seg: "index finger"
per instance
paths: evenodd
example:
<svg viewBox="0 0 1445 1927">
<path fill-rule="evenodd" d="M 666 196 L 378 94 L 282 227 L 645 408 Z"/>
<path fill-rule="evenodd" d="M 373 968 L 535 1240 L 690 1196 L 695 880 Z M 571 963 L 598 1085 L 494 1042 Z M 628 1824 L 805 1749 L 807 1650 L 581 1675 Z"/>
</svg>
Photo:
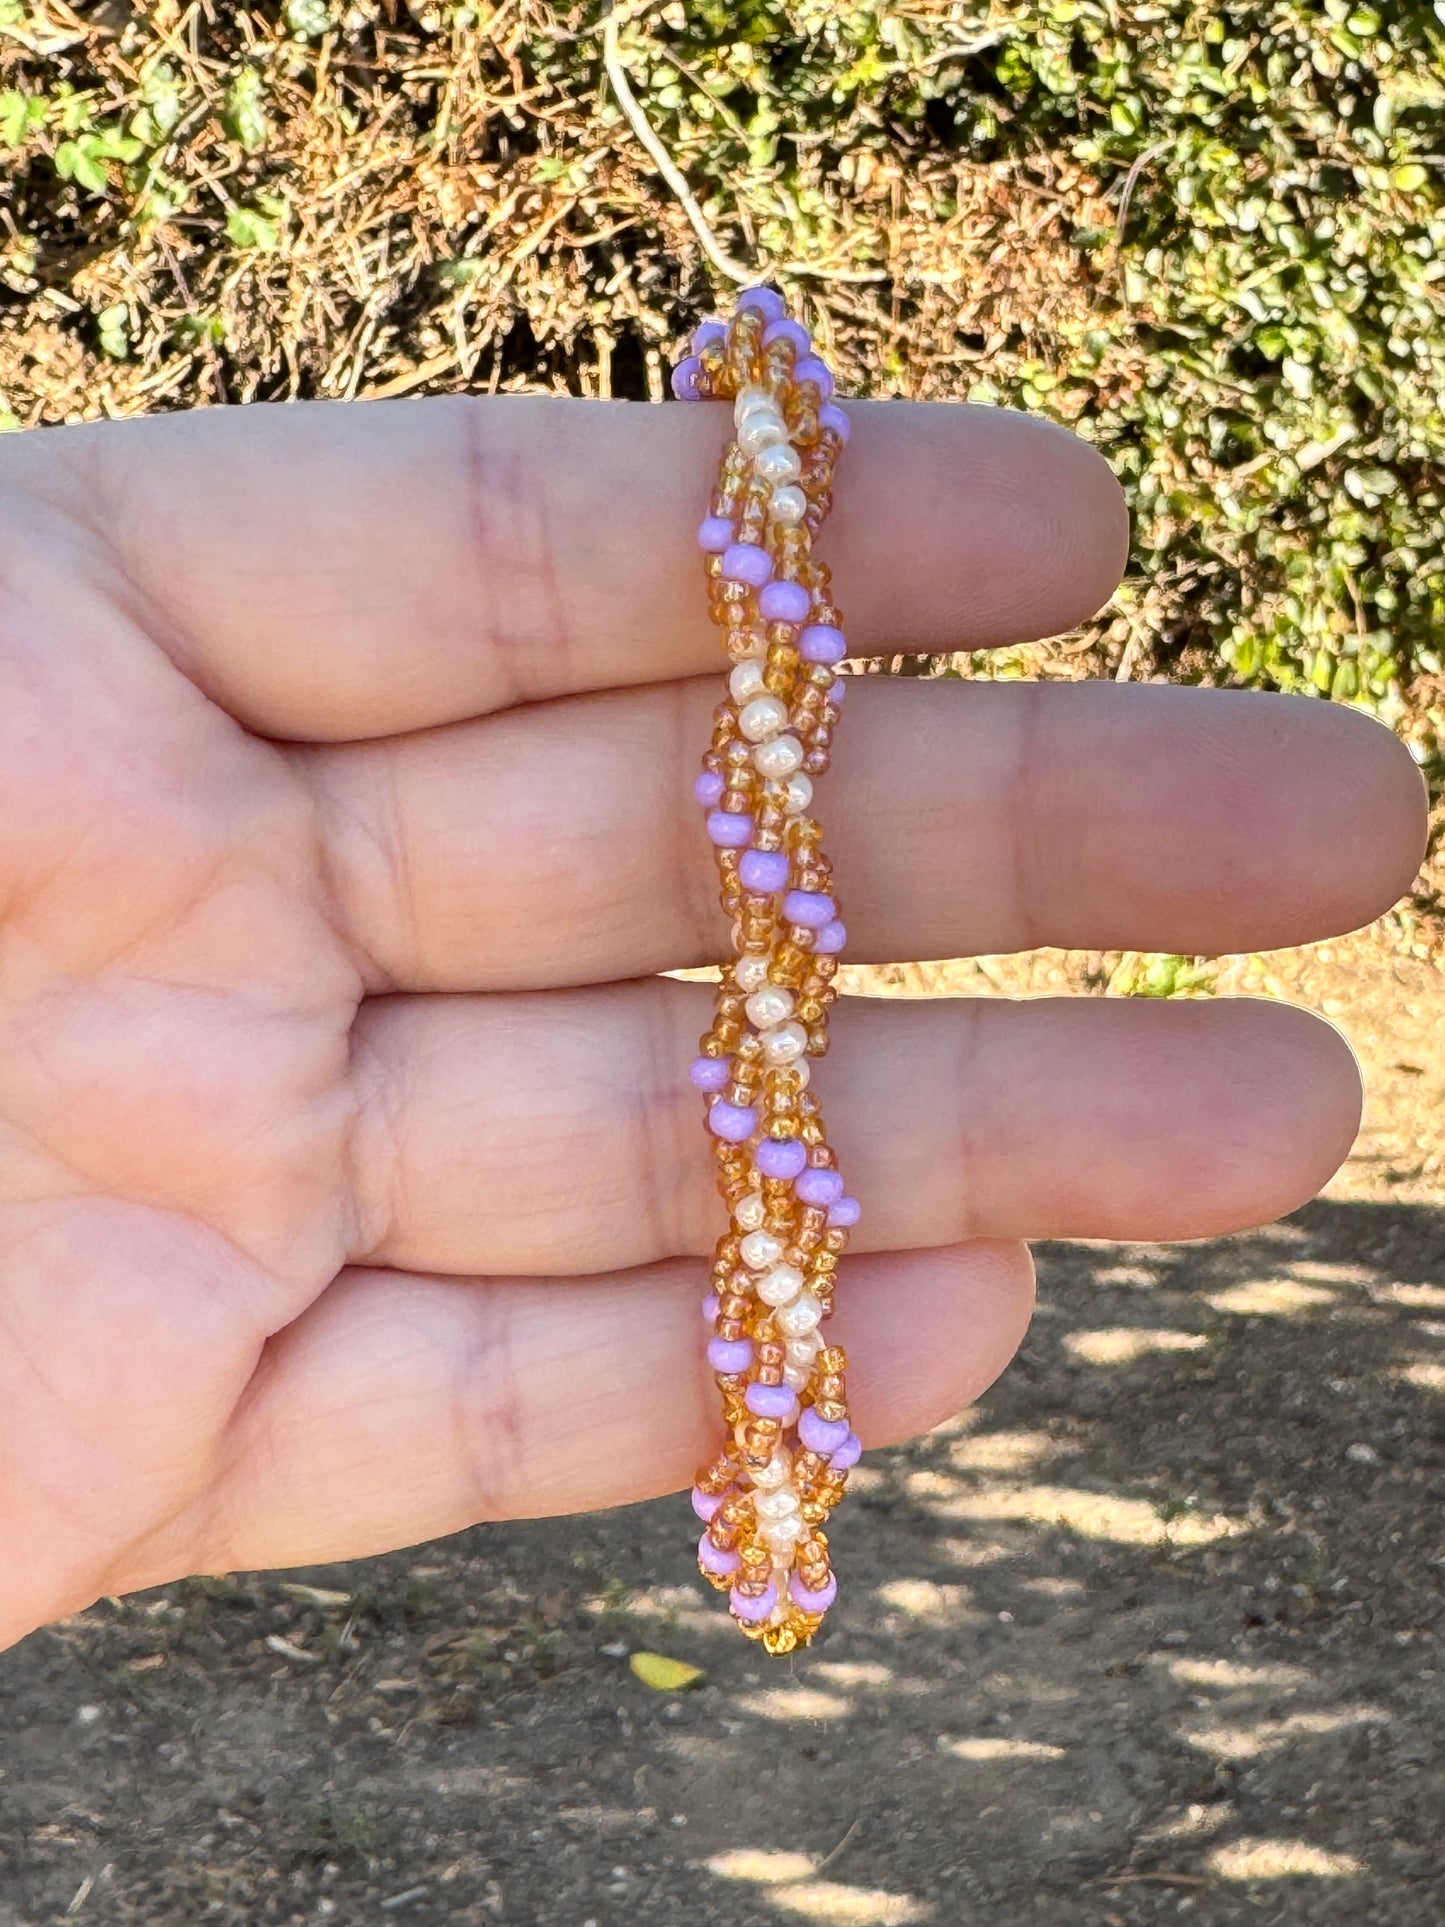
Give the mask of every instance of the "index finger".
<svg viewBox="0 0 1445 1927">
<path fill-rule="evenodd" d="M 4 439 L 0 474 L 87 518 L 132 602 L 137 588 L 151 605 L 151 634 L 207 694 L 260 734 L 302 740 L 345 740 L 400 733 L 567 693 L 649 683 L 708 670 L 720 660 L 694 539 L 732 416 L 727 407 L 588 402 L 557 398 L 453 396 L 382 402 L 261 404 L 43 430 Z M 854 426 L 823 541 L 854 654 L 975 649 L 1063 632 L 1096 610 L 1115 588 L 1127 548 L 1127 518 L 1116 481 L 1097 453 L 1061 428 L 1006 411 L 949 404 L 871 403 L 848 408 Z"/>
</svg>

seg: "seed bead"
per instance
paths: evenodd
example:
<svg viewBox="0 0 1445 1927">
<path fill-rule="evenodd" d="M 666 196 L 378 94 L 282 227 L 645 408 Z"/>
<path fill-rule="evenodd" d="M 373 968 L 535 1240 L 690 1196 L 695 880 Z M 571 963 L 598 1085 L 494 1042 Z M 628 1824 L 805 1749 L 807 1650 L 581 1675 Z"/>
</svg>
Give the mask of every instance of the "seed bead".
<svg viewBox="0 0 1445 1927">
<path fill-rule="evenodd" d="M 722 971 L 713 1018 L 689 1074 L 704 1106 L 728 1225 L 715 1247 L 706 1312 L 709 1350 L 725 1428 L 723 1447 L 694 1482 L 693 1509 L 707 1525 L 697 1556 L 706 1579 L 726 1594 L 740 1629 L 770 1652 L 787 1653 L 812 1640 L 837 1590 L 823 1526 L 843 1494 L 859 1448 L 848 1418 L 842 1353 L 818 1335 L 832 1311 L 836 1270 L 860 1207 L 844 1188 L 810 1081 L 810 1061 L 826 1053 L 832 977 L 845 934 L 814 808 L 814 779 L 826 772 L 846 688 L 835 668 L 847 648 L 827 569 L 812 546 L 831 506 L 835 467 L 849 430 L 828 370 L 774 289 L 759 286 L 742 292 L 731 320 L 705 319 L 672 378 L 679 399 L 731 402 L 734 430 L 696 529 L 708 609 L 723 641 L 729 678 L 694 791 L 718 867 L 719 900 L 730 927 L 733 955 Z"/>
</svg>

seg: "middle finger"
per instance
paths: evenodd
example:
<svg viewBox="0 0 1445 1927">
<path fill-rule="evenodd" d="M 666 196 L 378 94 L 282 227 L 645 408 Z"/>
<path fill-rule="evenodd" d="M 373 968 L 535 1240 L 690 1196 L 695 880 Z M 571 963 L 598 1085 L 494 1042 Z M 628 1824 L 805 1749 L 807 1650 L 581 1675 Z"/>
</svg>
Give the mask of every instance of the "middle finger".
<svg viewBox="0 0 1445 1927">
<path fill-rule="evenodd" d="M 1376 916 L 1406 888 L 1421 853 L 1421 782 L 1407 754 L 1386 729 L 1353 711 L 1303 698 L 1107 683 L 1042 685 L 854 677 L 833 771 L 819 782 L 817 808 L 836 867 L 852 962 L 912 960 L 1049 945 L 1206 953 L 1279 947 L 1337 933 Z M 404 738 L 285 751 L 317 797 L 328 889 L 373 990 L 500 990 L 584 984 L 717 960 L 726 935 L 711 852 L 690 790 L 722 682 L 713 677 L 543 704 Z"/>
</svg>

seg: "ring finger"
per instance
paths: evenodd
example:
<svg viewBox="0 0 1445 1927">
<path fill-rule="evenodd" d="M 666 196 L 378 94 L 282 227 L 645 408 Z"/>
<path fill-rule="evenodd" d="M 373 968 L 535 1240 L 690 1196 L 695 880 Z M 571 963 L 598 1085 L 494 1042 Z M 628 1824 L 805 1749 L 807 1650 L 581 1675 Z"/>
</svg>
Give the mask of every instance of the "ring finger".
<svg viewBox="0 0 1445 1927">
<path fill-rule="evenodd" d="M 1343 1160 L 1359 1120 L 1359 1081 L 1351 1051 L 1332 1027 L 1296 1009 L 1253 1000 L 848 1000 L 835 1008 L 835 1050 L 816 1072 L 845 1177 L 866 1206 L 856 1248 L 920 1247 L 976 1238 L 1084 1237 L 1154 1239 L 1206 1236 L 1265 1221 L 1306 1201 Z M 712 1005 L 709 987 L 655 980 L 597 990 L 515 996 L 379 998 L 363 1006 L 355 1053 L 363 1123 L 356 1140 L 355 1188 L 366 1245 L 352 1256 L 415 1271 L 543 1276 L 592 1273 L 710 1250 L 719 1220 L 697 1098 L 682 1074 Z"/>
</svg>

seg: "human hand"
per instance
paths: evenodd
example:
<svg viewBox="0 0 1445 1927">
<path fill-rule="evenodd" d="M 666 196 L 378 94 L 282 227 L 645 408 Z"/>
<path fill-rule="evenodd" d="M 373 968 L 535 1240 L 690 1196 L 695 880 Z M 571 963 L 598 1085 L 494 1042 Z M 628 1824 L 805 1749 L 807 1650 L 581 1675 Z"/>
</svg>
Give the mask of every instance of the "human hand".
<svg viewBox="0 0 1445 1927">
<path fill-rule="evenodd" d="M 94 1598 L 186 1574 L 354 1557 L 489 1519 L 611 1505 L 687 1484 L 717 1425 L 698 1308 L 720 1212 L 688 1065 L 712 992 L 651 975 L 724 954 L 712 858 L 689 794 L 723 672 L 692 536 L 727 425 L 724 410 L 460 398 L 383 404 L 256 407 L 44 431 L 0 440 L 0 1645 Z M 1028 1237 L 1191 1238 L 1263 1221 L 1307 1199 L 1345 1155 L 1358 1121 L 1358 1076 L 1343 1040 L 1311 1016 L 1252 1001 L 841 1002 L 822 1079 L 832 1136 L 866 1211 L 839 1287 L 857 1428 L 869 1446 L 914 1434 L 979 1394 L 1012 1356 L 1030 1312 Z M 855 686 L 819 804 L 858 962 L 1057 945 L 1210 953 L 1299 943 L 1368 921 L 1407 887 L 1423 843 L 1422 787 L 1406 753 L 1375 723 L 1325 703 L 1192 690 L 866 679 Z M 860 405 L 824 547 L 857 649 L 977 648 L 1066 629 L 1109 595 L 1126 551 L 1119 491 L 1090 450 L 1050 427 L 989 410 Z"/>
</svg>

